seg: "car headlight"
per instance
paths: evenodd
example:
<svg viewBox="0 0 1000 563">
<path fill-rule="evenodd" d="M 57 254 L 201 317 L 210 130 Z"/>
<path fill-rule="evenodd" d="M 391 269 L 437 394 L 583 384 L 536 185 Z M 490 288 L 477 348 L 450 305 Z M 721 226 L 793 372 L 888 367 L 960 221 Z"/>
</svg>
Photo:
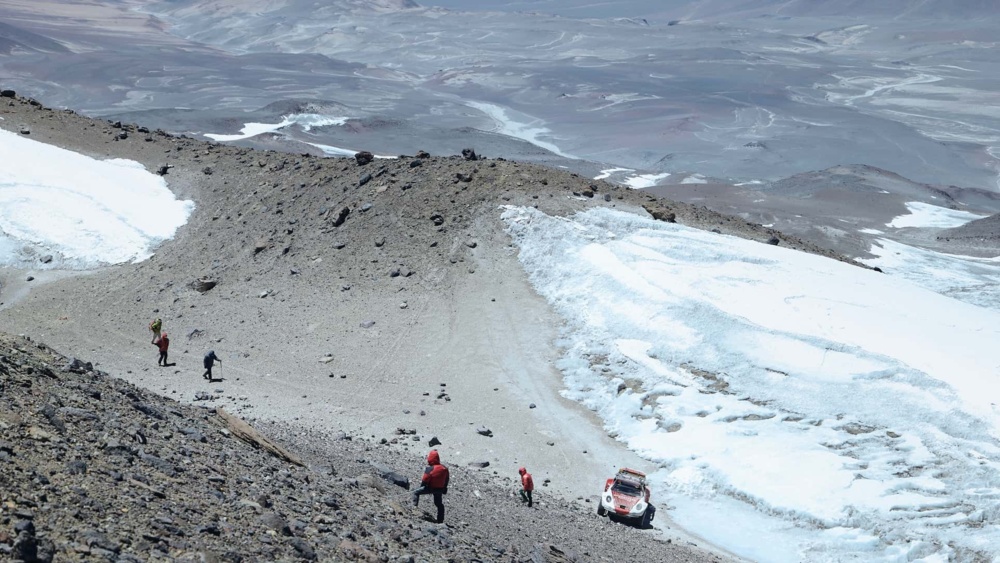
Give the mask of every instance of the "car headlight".
<svg viewBox="0 0 1000 563">
<path fill-rule="evenodd" d="M 631 511 L 631 513 L 635 514 L 644 512 L 647 506 L 645 502 L 641 501 L 638 501 L 634 506 Z"/>
<path fill-rule="evenodd" d="M 613 504 L 613 499 L 611 495 L 606 495 L 604 498 L 604 502 L 608 503 L 609 504 Z"/>
</svg>

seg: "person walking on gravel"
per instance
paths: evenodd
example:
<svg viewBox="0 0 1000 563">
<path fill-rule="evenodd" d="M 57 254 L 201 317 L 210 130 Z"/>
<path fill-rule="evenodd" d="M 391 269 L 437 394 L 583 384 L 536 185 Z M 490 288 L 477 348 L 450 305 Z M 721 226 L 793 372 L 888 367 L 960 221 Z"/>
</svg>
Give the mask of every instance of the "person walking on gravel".
<svg viewBox="0 0 1000 563">
<path fill-rule="evenodd" d="M 159 351 L 158 366 L 169 366 L 167 358 L 168 357 L 169 339 L 167 333 L 163 333 L 158 337 L 153 337 L 152 344 L 158 347 Z"/>
<path fill-rule="evenodd" d="M 440 458 L 437 450 L 431 450 L 427 457 L 428 465 L 425 469 L 421 481 L 421 487 L 413 492 L 413 500 L 414 506 L 418 506 L 420 495 L 432 494 L 437 511 L 436 523 L 443 523 L 445 512 L 442 495 L 447 494 L 449 479 L 449 469 L 440 463 Z"/>
<path fill-rule="evenodd" d="M 204 360 L 203 364 L 206 371 L 202 376 L 212 382 L 212 369 L 214 362 L 218 361 L 221 365 L 221 360 L 216 355 L 214 351 L 210 351 L 204 356 Z"/>
<path fill-rule="evenodd" d="M 522 501 L 526 502 L 529 508 L 533 506 L 532 492 L 534 488 L 533 479 L 530 473 L 528 473 L 525 467 L 521 467 L 518 471 L 521 477 L 522 490 L 520 492 Z"/>
</svg>

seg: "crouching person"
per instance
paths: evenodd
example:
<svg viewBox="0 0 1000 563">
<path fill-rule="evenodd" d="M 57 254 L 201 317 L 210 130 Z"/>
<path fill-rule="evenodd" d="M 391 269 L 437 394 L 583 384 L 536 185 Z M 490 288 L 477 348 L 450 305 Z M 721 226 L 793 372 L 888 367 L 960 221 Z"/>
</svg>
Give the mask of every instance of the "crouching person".
<svg viewBox="0 0 1000 563">
<path fill-rule="evenodd" d="M 414 491 L 413 496 L 413 500 L 414 506 L 418 506 L 420 495 L 432 494 L 435 505 L 437 509 L 437 514 L 436 523 L 443 523 L 445 511 L 442 495 L 446 494 L 449 481 L 449 469 L 440 463 L 440 458 L 437 450 L 431 450 L 427 457 L 428 466 L 425 469 L 421 481 L 421 487 Z"/>
</svg>

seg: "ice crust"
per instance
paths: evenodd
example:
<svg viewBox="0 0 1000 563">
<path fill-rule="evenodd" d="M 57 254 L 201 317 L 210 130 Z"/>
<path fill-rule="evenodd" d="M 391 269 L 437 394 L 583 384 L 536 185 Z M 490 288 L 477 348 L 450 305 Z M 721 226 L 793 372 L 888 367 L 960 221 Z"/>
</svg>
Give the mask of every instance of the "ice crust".
<svg viewBox="0 0 1000 563">
<path fill-rule="evenodd" d="M 193 202 L 177 200 L 162 177 L 149 172 L 139 163 L 123 159 L 97 160 L 84 155 L 22 137 L 8 131 L 0 131 L 0 234 L 0 264 L 45 267 L 89 268 L 101 265 L 138 261 L 148 258 L 157 245 L 174 236 L 176 230 L 186 222 L 194 207 Z M 38 258 L 47 254 L 53 255 L 53 261 L 43 265 Z"/>
<path fill-rule="evenodd" d="M 1000 416 L 993 401 L 1000 396 L 1000 363 L 994 351 L 1000 335 L 1000 311 L 955 300 L 901 279 L 821 257 L 602 208 L 560 219 L 530 208 L 507 207 L 502 214 L 534 286 L 566 321 L 559 344 L 567 395 L 599 413 L 610 433 L 663 469 L 654 474 L 661 505 L 670 504 L 679 523 L 719 545 L 760 561 L 881 561 L 967 559 L 974 554 L 1000 558 L 1000 478 Z M 762 533 L 733 534 L 739 526 Z"/>
</svg>

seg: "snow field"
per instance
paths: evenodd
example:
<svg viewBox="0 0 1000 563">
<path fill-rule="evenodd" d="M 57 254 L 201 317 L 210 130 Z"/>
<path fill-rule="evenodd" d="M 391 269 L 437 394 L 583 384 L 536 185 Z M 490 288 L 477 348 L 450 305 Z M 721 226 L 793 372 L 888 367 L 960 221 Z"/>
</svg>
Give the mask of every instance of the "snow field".
<svg viewBox="0 0 1000 563">
<path fill-rule="evenodd" d="M 34 267 L 43 267 L 36 258 L 48 254 L 53 255 L 52 267 L 85 268 L 147 259 L 156 245 L 172 237 L 178 228 L 185 223 L 194 206 L 191 201 L 178 201 L 167 187 L 164 179 L 147 171 L 137 162 L 119 159 L 100 161 L 84 155 L 28 139 L 6 131 L 0 131 L 0 159 L 4 164 L 0 169 L 0 264 L 17 265 L 27 263 Z"/>
<path fill-rule="evenodd" d="M 1000 311 L 961 302 L 897 278 L 808 254 L 599 208 L 567 218 L 551 217 L 533 209 L 509 207 L 502 214 L 534 286 L 565 319 L 558 366 L 565 378 L 566 395 L 599 412 L 609 433 L 663 468 L 656 475 L 661 506 L 668 499 L 680 524 L 726 548 L 762 561 L 893 561 L 961 557 L 973 550 L 1000 557 L 1000 530 L 994 522 L 1000 513 L 1000 414 L 993 403 L 1000 395 L 1000 361 L 994 352 L 1000 333 Z M 733 534 L 733 527 L 716 529 L 724 517 L 752 529 L 769 530 L 765 535 Z"/>
</svg>

